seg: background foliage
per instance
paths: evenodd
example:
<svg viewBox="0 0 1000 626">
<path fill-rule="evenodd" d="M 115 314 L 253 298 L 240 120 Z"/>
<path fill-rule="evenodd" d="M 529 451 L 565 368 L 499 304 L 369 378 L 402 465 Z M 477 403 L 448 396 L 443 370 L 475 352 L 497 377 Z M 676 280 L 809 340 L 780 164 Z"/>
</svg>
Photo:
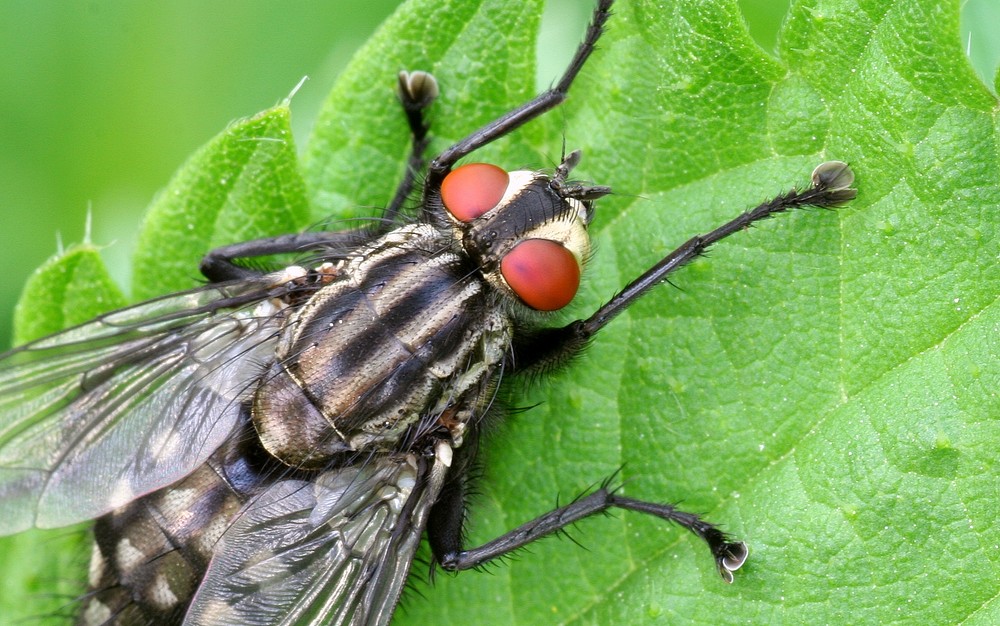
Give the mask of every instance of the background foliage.
<svg viewBox="0 0 1000 626">
<path fill-rule="evenodd" d="M 805 214 L 767 224 L 689 268 L 676 289 L 644 302 L 610 331 L 581 364 L 528 396 L 546 403 L 513 424 L 494 450 L 473 536 L 487 538 L 551 506 L 555 492 L 567 497 L 627 461 L 632 495 L 680 497 L 752 542 L 754 553 L 732 588 L 720 584 L 696 541 L 635 515 L 589 522 L 574 533 L 591 551 L 553 540 L 488 576 L 469 573 L 407 600 L 400 622 L 494 616 L 497 623 L 705 621 L 993 621 L 997 589 L 996 544 L 996 236 L 995 99 L 966 66 L 955 6 L 929 2 L 799 3 L 783 31 L 777 60 L 755 49 L 724 2 L 718 12 L 679 1 L 666 15 L 623 1 L 609 37 L 574 100 L 565 112 L 492 150 L 509 162 L 543 164 L 555 159 L 561 138 L 587 149 L 583 174 L 636 194 L 604 202 L 596 229 L 601 250 L 584 297 L 592 306 L 658 254 L 734 212 L 734 206 L 802 180 L 821 155 L 853 161 L 863 196 L 838 214 Z M 23 50 L 40 51 L 7 77 L 19 114 L 3 125 L 23 154 L 4 159 L 4 215 L 20 229 L 1 248 L 20 258 L 44 259 L 46 246 L 30 242 L 21 225 L 79 235 L 81 204 L 93 199 L 97 243 L 118 238 L 103 212 L 121 204 L 141 205 L 179 161 L 238 112 L 253 112 L 279 100 L 329 46 L 331 26 L 359 11 L 288 24 L 285 8 L 229 35 L 160 46 L 150 56 L 179 62 L 172 70 L 149 71 L 156 93 L 144 101 L 126 78 L 146 73 L 119 67 L 115 38 L 66 37 L 82 24 L 129 41 L 160 41 L 138 23 L 188 32 L 187 23 L 214 23 L 198 14 L 111 15 L 107 6 L 88 4 L 56 15 L 18 5 L 20 23 L 49 25 L 58 36 L 38 44 L 3 20 Z M 484 120 L 535 88 L 529 57 L 482 52 L 506 77 L 461 66 L 495 13 L 435 22 L 440 32 L 431 39 L 421 11 L 399 19 L 394 36 L 374 42 L 324 110 L 342 111 L 355 98 L 375 108 L 347 109 L 366 145 L 337 141 L 337 130 L 319 132 L 303 153 L 315 221 L 331 210 L 382 203 L 385 188 L 367 182 L 393 176 L 372 154 L 352 161 L 350 151 L 391 142 L 396 129 L 363 127 L 387 118 L 392 101 L 365 92 L 374 68 L 395 69 L 426 57 L 446 86 L 472 75 L 468 93 L 441 100 L 434 125 L 441 138 L 457 138 L 473 119 Z M 67 66 L 86 65 L 73 42 L 104 62 L 102 89 L 84 76 L 33 85 L 32 65 L 55 53 Z M 98 164 L 102 146 L 117 136 L 140 137 L 140 149 L 107 148 L 136 187 L 103 187 L 117 168 Z M 310 119 L 329 82 L 318 77 L 294 100 L 295 120 Z M 48 90 L 45 101 L 77 103 L 101 96 L 61 120 L 37 106 L 37 94 Z M 238 71 L 223 71 L 197 52 L 229 44 Z M 201 74 L 209 79 L 185 101 L 182 90 L 163 86 Z M 584 14 L 552 37 L 573 43 L 580 35 Z M 249 98 L 255 88 L 258 100 L 240 106 L 206 97 L 209 92 Z M 34 554 L 31 547 L 3 551 L 15 570 Z M 972 33 L 970 49 L 986 56 L 996 41 Z M 199 132 L 195 114 L 214 107 L 220 117 Z M 259 77 L 264 68 L 296 66 L 274 83 Z M 155 142 L 179 136 L 191 142 L 172 153 Z M 652 45 L 656 61 L 638 72 L 635 60 Z M 50 571 L 35 580 L 34 592 L 52 590 Z M 70 207 L 70 219 L 45 213 L 54 205 Z M 372 168 L 372 177 L 358 177 L 349 164 Z M 24 219 L 7 210 L 21 205 L 31 207 Z M 149 127 L 132 129 L 136 109 Z M 121 229 L 133 232 L 137 219 L 127 216 Z M 24 154 L 43 154 L 37 169 Z M 313 49 L 291 53 L 305 39 Z M 650 242 L 650 233 L 674 237 Z M 544 84 L 562 65 L 553 63 Z"/>
</svg>

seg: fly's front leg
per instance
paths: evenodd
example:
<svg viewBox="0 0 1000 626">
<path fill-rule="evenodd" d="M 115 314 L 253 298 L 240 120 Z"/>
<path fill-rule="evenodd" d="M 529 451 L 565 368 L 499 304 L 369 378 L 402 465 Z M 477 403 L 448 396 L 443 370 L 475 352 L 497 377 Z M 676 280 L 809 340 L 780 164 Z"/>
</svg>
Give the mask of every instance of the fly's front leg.
<svg viewBox="0 0 1000 626">
<path fill-rule="evenodd" d="M 679 510 L 670 505 L 642 501 L 618 495 L 607 480 L 599 489 L 565 506 L 560 507 L 476 548 L 464 550 L 457 548 L 461 543 L 461 527 L 453 522 L 461 516 L 453 512 L 451 516 L 450 536 L 435 538 L 443 529 L 434 528 L 434 517 L 430 517 L 428 529 L 436 561 L 447 571 L 459 571 L 473 568 L 510 553 L 546 536 L 556 533 L 585 518 L 615 508 L 631 510 L 655 516 L 680 525 L 703 539 L 709 547 L 721 576 L 728 583 L 733 582 L 733 572 L 740 568 L 747 558 L 748 552 L 745 543 L 731 541 L 725 533 L 696 515 Z"/>
<path fill-rule="evenodd" d="M 603 327 L 651 289 L 662 282 L 672 273 L 702 254 L 713 244 L 748 227 L 754 223 L 790 209 L 811 206 L 822 208 L 835 207 L 854 198 L 857 191 L 850 187 L 855 177 L 848 165 L 837 160 L 820 164 L 813 172 L 811 187 L 801 191 L 795 189 L 762 204 L 715 229 L 709 233 L 691 238 L 626 286 L 587 319 L 577 320 L 564 327 L 542 329 L 524 338 L 514 345 L 511 367 L 516 371 L 560 364 L 578 354 Z"/>
<path fill-rule="evenodd" d="M 445 176 L 459 159 L 509 133 L 562 103 L 566 98 L 571 85 L 593 51 L 611 13 L 612 0 L 599 0 L 584 38 L 569 66 L 557 84 L 553 87 L 476 131 L 448 148 L 431 161 L 425 187 L 425 201 L 428 191 L 438 189 Z"/>
<path fill-rule="evenodd" d="M 793 208 L 806 206 L 833 207 L 854 198 L 856 191 L 850 187 L 854 175 L 845 163 L 827 162 L 814 169 L 811 187 L 803 191 L 792 190 L 745 213 L 706 234 L 693 237 L 637 278 L 589 317 L 563 327 L 543 329 L 520 340 L 515 344 L 509 366 L 517 372 L 561 363 L 579 353 L 597 332 L 639 298 L 667 278 L 670 274 L 706 251 L 710 246 L 758 221 Z M 470 550 L 446 549 L 459 541 L 431 543 L 443 568 L 456 571 L 474 567 L 524 546 L 539 538 L 556 532 L 586 517 L 614 508 L 637 511 L 676 523 L 702 538 L 710 549 L 719 572 L 726 582 L 732 582 L 732 573 L 742 565 L 748 554 L 745 543 L 731 540 L 719 529 L 696 515 L 682 511 L 670 505 L 647 502 L 619 495 L 605 483 L 593 493 L 539 517 L 482 546 Z"/>
</svg>

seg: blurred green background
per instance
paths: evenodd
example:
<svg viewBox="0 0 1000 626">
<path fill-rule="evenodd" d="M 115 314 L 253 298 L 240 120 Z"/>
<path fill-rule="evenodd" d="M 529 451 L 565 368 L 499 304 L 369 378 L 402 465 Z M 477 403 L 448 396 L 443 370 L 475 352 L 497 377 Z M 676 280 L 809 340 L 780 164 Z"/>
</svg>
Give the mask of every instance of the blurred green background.
<svg viewBox="0 0 1000 626">
<path fill-rule="evenodd" d="M 166 3 L 111 2 L 104 0 L 67 0 L 59 3 L 24 0 L 0 0 L 0 269 L 0 348 L 9 344 L 12 307 L 28 274 L 56 250 L 57 234 L 67 243 L 83 240 L 88 208 L 92 215 L 91 241 L 105 247 L 104 254 L 120 283 L 128 285 L 128 261 L 142 210 L 186 157 L 235 118 L 250 115 L 283 99 L 305 74 L 311 78 L 293 100 L 294 124 L 300 146 L 309 132 L 309 124 L 336 75 L 360 45 L 398 4 L 398 0 L 295 0 L 279 3 L 267 0 L 223 0 L 210 3 L 182 0 Z M 550 0 L 541 43 L 539 85 L 548 85 L 570 57 L 592 5 L 580 0 Z M 1000 1 L 970 0 L 964 4 L 961 46 L 969 51 L 974 66 L 991 86 L 1000 51 Z M 788 0 L 742 0 L 750 30 L 765 49 L 772 49 Z"/>
</svg>

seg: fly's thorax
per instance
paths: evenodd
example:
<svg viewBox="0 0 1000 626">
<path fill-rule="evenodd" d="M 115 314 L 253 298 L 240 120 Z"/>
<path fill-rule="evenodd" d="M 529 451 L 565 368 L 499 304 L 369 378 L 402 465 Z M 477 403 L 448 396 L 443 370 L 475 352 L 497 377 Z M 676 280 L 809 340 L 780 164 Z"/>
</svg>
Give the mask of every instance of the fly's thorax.
<svg viewBox="0 0 1000 626">
<path fill-rule="evenodd" d="M 453 222 L 454 235 L 490 285 L 532 309 L 544 311 L 556 310 L 568 305 L 578 290 L 583 265 L 590 253 L 590 242 L 587 230 L 590 214 L 589 203 L 568 195 L 562 178 L 568 171 L 568 167 L 551 176 L 543 172 L 529 171 L 506 172 L 497 166 L 481 163 L 472 163 L 458 168 L 448 174 L 441 186 L 441 200 Z"/>
<path fill-rule="evenodd" d="M 454 251 L 450 235 L 424 223 L 401 227 L 357 251 L 329 282 L 287 316 L 273 363 L 261 378 L 253 404 L 252 417 L 264 447 L 274 456 L 295 467 L 322 467 L 335 454 L 374 448 L 393 448 L 416 433 L 439 431 L 450 433 L 457 446 L 465 423 L 483 409 L 511 337 L 511 323 L 485 283 L 464 256 Z"/>
</svg>

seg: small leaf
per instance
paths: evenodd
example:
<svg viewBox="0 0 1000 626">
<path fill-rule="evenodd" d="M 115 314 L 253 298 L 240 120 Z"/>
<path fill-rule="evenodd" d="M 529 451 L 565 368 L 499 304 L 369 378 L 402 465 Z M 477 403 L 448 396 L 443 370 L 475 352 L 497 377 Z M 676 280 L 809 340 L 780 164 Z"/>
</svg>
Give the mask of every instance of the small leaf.
<svg viewBox="0 0 1000 626">
<path fill-rule="evenodd" d="M 86 321 L 104 312 L 124 306 L 125 299 L 109 275 L 100 257 L 98 249 L 88 243 L 72 247 L 63 253 L 52 258 L 34 272 L 25 285 L 15 311 L 15 344 L 21 344 Z"/>
</svg>

